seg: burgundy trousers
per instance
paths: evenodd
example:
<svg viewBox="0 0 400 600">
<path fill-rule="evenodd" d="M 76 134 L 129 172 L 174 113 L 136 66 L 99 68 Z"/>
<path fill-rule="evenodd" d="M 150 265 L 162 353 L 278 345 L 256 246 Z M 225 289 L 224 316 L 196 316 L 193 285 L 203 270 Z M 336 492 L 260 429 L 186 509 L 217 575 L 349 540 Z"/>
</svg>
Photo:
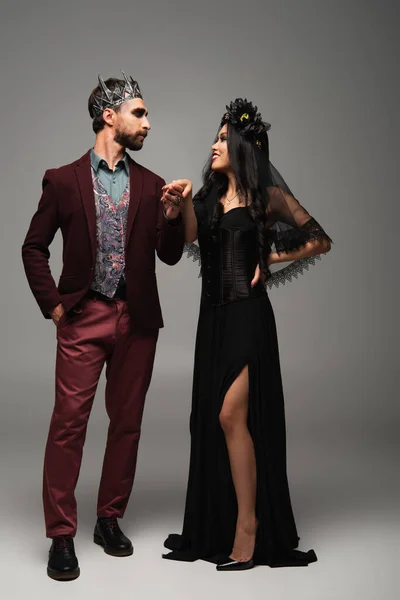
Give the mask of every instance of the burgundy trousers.
<svg viewBox="0 0 400 600">
<path fill-rule="evenodd" d="M 106 408 L 110 421 L 98 498 L 97 515 L 101 517 L 111 516 L 122 517 L 125 511 L 134 480 L 145 397 L 150 383 L 158 334 L 158 330 L 133 331 L 127 309 L 127 303 L 122 300 L 105 301 L 94 297 L 84 299 L 70 316 L 62 317 L 57 329 L 56 390 L 55 405 L 46 446 L 44 466 L 43 497 L 47 538 L 59 535 L 75 535 L 77 526 L 77 514 L 75 489 L 79 474 L 88 420 L 102 369 L 106 363 Z"/>
</svg>

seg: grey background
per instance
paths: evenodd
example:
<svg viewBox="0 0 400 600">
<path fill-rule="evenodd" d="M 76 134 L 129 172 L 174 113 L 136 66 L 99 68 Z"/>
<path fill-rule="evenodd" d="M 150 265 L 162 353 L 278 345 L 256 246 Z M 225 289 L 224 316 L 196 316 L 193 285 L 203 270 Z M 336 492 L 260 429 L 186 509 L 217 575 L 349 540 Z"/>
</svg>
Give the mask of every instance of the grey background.
<svg viewBox="0 0 400 600">
<path fill-rule="evenodd" d="M 1 483 L 0 590 L 3 598 L 57 598 L 116 597 L 195 599 L 208 597 L 340 600 L 369 599 L 395 600 L 398 585 L 399 487 L 397 471 L 399 407 L 398 396 L 398 188 L 395 184 L 399 159 L 398 3 L 387 1 L 266 0 L 185 2 L 181 0 L 134 2 L 3 1 L 0 11 L 1 117 L 1 347 Z M 54 325 L 43 320 L 26 284 L 19 250 L 39 197 L 44 169 L 72 162 L 94 143 L 85 103 L 98 75 L 117 76 L 121 67 L 139 81 L 149 108 L 152 130 L 143 150 L 133 158 L 166 178 L 190 177 L 198 188 L 202 168 L 226 103 L 237 96 L 246 96 L 258 105 L 265 119 L 271 122 L 271 158 L 310 213 L 323 224 L 335 242 L 332 252 L 303 278 L 271 293 L 278 325 L 288 424 L 288 464 L 293 503 L 303 550 L 314 546 L 320 561 L 307 569 L 257 569 L 237 576 L 221 575 L 208 563 L 180 564 L 161 560 L 162 543 L 167 534 L 181 529 L 188 462 L 188 425 L 194 340 L 200 289 L 197 267 L 185 257 L 174 269 L 158 263 L 158 279 L 166 326 L 160 337 L 154 375 L 147 399 L 136 484 L 123 525 L 137 548 L 133 558 L 118 560 L 107 556 L 90 542 L 107 425 L 101 384 L 90 421 L 78 492 L 80 522 L 76 545 L 83 575 L 76 581 L 62 586 L 44 575 L 49 541 L 45 539 L 41 503 L 41 475 L 44 446 L 53 403 L 55 338 Z M 61 269 L 61 244 L 58 235 L 52 247 L 51 263 L 56 277 Z"/>
</svg>

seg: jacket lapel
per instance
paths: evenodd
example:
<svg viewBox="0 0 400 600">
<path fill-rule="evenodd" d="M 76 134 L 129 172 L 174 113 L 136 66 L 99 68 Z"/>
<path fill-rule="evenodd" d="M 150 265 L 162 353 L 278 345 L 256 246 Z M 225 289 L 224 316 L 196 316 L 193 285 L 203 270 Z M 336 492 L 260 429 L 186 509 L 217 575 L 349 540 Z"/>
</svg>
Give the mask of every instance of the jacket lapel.
<svg viewBox="0 0 400 600">
<path fill-rule="evenodd" d="M 143 182 L 143 174 L 140 168 L 128 154 L 130 177 L 130 197 L 128 213 L 126 245 L 127 247 L 129 240 L 133 225 L 142 196 Z"/>
<path fill-rule="evenodd" d="M 96 246 L 96 219 L 94 193 L 91 171 L 90 156 L 90 151 L 88 151 L 82 158 L 78 160 L 75 166 L 75 171 L 77 178 L 79 187 L 88 225 L 89 236 L 92 250 L 93 260 L 95 260 Z"/>
</svg>

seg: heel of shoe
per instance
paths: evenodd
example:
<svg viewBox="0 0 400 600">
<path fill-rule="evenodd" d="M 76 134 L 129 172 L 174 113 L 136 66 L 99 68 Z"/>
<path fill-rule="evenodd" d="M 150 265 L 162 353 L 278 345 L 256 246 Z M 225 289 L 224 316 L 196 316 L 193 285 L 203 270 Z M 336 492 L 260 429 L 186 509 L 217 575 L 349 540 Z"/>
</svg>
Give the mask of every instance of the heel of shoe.
<svg viewBox="0 0 400 600">
<path fill-rule="evenodd" d="M 104 545 L 103 541 L 101 537 L 95 533 L 94 532 L 93 539 L 94 543 L 100 546 L 104 547 Z"/>
</svg>

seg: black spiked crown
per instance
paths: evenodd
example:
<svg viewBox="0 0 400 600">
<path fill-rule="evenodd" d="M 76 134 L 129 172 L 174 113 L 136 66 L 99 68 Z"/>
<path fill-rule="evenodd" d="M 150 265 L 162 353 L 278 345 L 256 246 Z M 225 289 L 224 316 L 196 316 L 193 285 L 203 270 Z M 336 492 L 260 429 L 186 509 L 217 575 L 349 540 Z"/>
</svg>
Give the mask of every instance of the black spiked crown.
<svg viewBox="0 0 400 600">
<path fill-rule="evenodd" d="M 246 99 L 238 98 L 226 106 L 226 111 L 221 121 L 220 127 L 227 123 L 233 126 L 240 134 L 249 139 L 253 139 L 255 142 L 258 148 L 263 149 L 262 139 L 271 127 L 271 125 L 263 121 L 261 115 L 258 111 L 258 107 L 254 105 Z"/>
<path fill-rule="evenodd" d="M 99 86 L 100 90 L 94 97 L 91 113 L 92 118 L 103 115 L 102 114 L 105 108 L 113 108 L 120 105 L 125 102 L 135 98 L 143 98 L 137 81 L 134 80 L 130 75 L 129 79 L 121 69 L 124 80 L 122 83 L 117 83 L 114 90 L 110 90 L 105 83 L 102 77 L 98 75 Z"/>
</svg>

